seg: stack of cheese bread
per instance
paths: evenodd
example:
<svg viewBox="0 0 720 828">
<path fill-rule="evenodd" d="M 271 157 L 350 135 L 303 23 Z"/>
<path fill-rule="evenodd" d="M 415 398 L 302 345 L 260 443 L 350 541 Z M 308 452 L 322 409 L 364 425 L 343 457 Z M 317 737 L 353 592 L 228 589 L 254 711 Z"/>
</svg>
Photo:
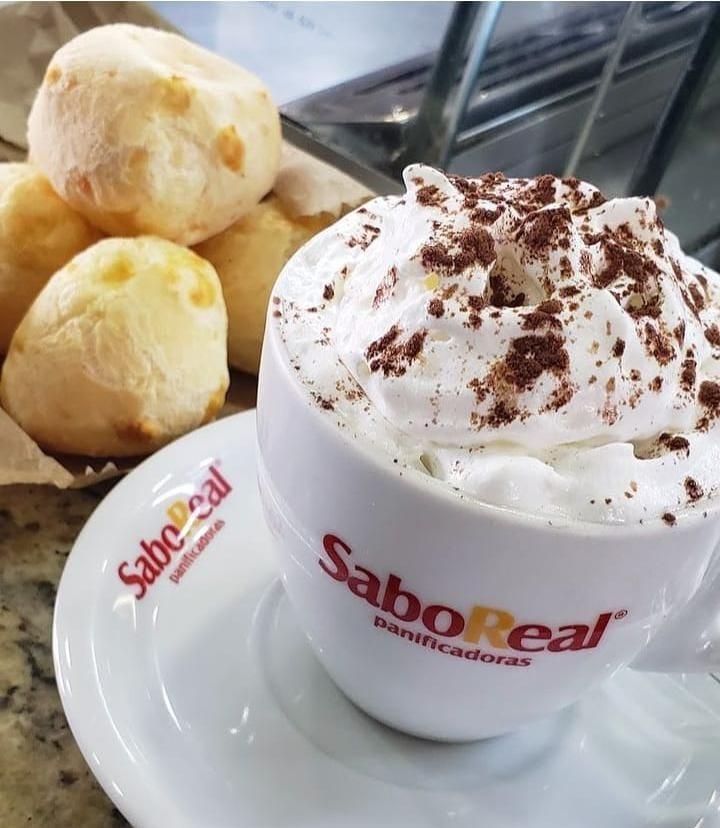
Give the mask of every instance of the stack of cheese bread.
<svg viewBox="0 0 720 828">
<path fill-rule="evenodd" d="M 257 370 L 267 302 L 272 284 L 285 262 L 308 238 L 372 195 L 352 180 L 291 147 L 282 147 L 278 112 L 263 84 L 247 71 L 171 33 L 118 23 L 87 31 L 62 47 L 51 60 L 31 111 L 28 125 L 29 163 L 0 163 L 0 355 L 5 354 L 0 381 L 0 404 L 46 450 L 97 456 L 126 456 L 146 453 L 212 418 L 223 404 L 229 381 L 228 364 L 253 373 Z"/>
</svg>

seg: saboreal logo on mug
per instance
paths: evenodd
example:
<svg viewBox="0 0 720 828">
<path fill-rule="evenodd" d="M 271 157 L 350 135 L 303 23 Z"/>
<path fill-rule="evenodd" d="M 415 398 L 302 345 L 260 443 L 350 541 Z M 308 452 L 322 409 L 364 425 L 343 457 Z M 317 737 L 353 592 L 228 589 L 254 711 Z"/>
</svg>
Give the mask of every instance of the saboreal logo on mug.
<svg viewBox="0 0 720 828">
<path fill-rule="evenodd" d="M 533 657 L 507 653 L 559 653 L 593 649 L 598 646 L 612 620 L 620 620 L 628 614 L 624 609 L 602 612 L 590 623 L 569 623 L 555 626 L 535 621 L 519 624 L 514 614 L 505 609 L 483 605 L 475 605 L 466 613 L 445 604 L 428 604 L 404 585 L 400 576 L 392 573 L 382 578 L 367 568 L 350 562 L 352 548 L 336 534 L 326 534 L 323 539 L 324 556 L 317 559 L 321 569 L 334 580 L 345 584 L 350 592 L 380 612 L 374 615 L 373 623 L 375 627 L 430 650 L 468 660 L 507 666 L 530 666 Z M 478 647 L 481 643 L 503 653 L 486 652 Z M 422 631 L 401 626 L 397 622 L 422 626 Z M 476 645 L 468 649 L 463 644 Z"/>
</svg>

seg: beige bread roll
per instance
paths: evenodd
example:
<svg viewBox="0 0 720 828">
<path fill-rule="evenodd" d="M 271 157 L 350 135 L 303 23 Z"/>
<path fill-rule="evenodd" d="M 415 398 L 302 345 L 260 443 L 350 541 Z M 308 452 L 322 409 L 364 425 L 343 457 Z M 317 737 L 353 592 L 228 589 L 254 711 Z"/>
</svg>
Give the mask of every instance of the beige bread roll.
<svg viewBox="0 0 720 828">
<path fill-rule="evenodd" d="M 196 247 L 198 253 L 212 263 L 220 277 L 229 318 L 228 358 L 231 365 L 240 370 L 257 373 L 264 329 L 266 309 L 272 287 L 283 266 L 298 249 L 316 233 L 333 222 L 333 217 L 326 214 L 316 218 L 292 219 L 284 212 L 278 198 L 271 196 L 221 234 Z"/>
<path fill-rule="evenodd" d="M 0 378 L 0 403 L 22 428 L 45 449 L 95 456 L 122 456 L 144 454 L 212 418 L 221 407 L 229 382 L 226 355 L 227 318 L 219 281 L 212 266 L 187 249 L 153 236 L 130 239 L 105 239 L 78 255 L 50 279 L 15 332 Z"/>
<path fill-rule="evenodd" d="M 78 253 L 99 239 L 100 233 L 57 196 L 46 177 L 36 168 L 26 163 L 0 163 L 0 354 L 6 353 L 13 333 L 35 297 L 53 273 Z"/>
<path fill-rule="evenodd" d="M 220 278 L 228 311 L 229 328 L 228 353 L 230 365 L 253 374 L 258 371 L 268 301 L 275 280 L 290 257 L 307 241 L 342 215 L 373 196 L 369 190 L 338 170 L 292 147 L 284 145 L 281 167 L 272 194 L 245 216 L 219 235 L 197 246 L 197 252 L 213 264 Z"/>
<path fill-rule="evenodd" d="M 84 32 L 60 48 L 51 61 L 29 116 L 28 135 L 31 159 L 47 174 L 58 193 L 72 206 L 109 234 L 123 236 L 153 234 L 184 244 L 196 243 L 221 231 L 254 206 L 271 189 L 278 167 L 281 138 L 278 112 L 261 82 L 254 75 L 174 34 L 127 24 L 111 24 Z"/>
</svg>

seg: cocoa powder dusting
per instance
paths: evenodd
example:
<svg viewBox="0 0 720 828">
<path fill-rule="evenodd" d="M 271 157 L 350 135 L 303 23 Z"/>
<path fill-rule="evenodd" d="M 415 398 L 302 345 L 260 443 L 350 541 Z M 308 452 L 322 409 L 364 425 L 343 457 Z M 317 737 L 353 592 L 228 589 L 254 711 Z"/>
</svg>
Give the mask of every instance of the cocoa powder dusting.
<svg viewBox="0 0 720 828">
<path fill-rule="evenodd" d="M 444 304 L 442 300 L 438 298 L 433 298 L 428 304 L 428 313 L 432 316 L 437 318 L 441 318 L 445 313 L 445 309 Z"/>
<path fill-rule="evenodd" d="M 689 392 L 693 390 L 696 380 L 696 369 L 697 365 L 696 361 L 692 356 L 691 352 L 688 352 L 688 355 L 681 364 L 680 383 L 682 389 Z"/>
<path fill-rule="evenodd" d="M 580 293 L 580 289 L 575 286 L 566 286 L 560 288 L 558 292 L 561 298 L 567 298 L 578 295 Z"/>
<path fill-rule="evenodd" d="M 705 337 L 710 344 L 716 347 L 720 347 L 720 330 L 717 325 L 718 324 L 712 323 L 709 327 L 705 329 Z"/>
<path fill-rule="evenodd" d="M 708 409 L 714 414 L 720 413 L 720 384 L 708 380 L 701 382 L 698 393 L 698 400 L 704 407 Z"/>
<path fill-rule="evenodd" d="M 412 362 L 422 351 L 427 332 L 425 329 L 412 334 L 403 347 L 403 355 L 408 362 Z"/>
<path fill-rule="evenodd" d="M 617 338 L 613 346 L 612 351 L 613 357 L 620 358 L 623 354 L 625 350 L 625 342 L 622 338 Z"/>
<path fill-rule="evenodd" d="M 555 180 L 552 175 L 546 174 L 536 178 L 534 183 L 521 195 L 521 198 L 527 199 L 530 205 L 534 206 L 537 205 L 544 206 L 555 200 Z"/>
<path fill-rule="evenodd" d="M 513 287 L 502 273 L 491 273 L 489 279 L 489 304 L 497 308 L 508 307 L 518 307 L 523 305 L 525 301 L 525 293 L 521 292 L 515 293 Z"/>
<path fill-rule="evenodd" d="M 396 340 L 400 333 L 400 329 L 397 325 L 393 325 L 384 335 L 370 344 L 365 353 L 366 359 L 371 360 L 386 350 L 388 346 Z"/>
<path fill-rule="evenodd" d="M 333 299 L 334 295 L 334 287 L 330 284 L 325 284 L 323 291 L 323 299 L 329 301 Z"/>
<path fill-rule="evenodd" d="M 705 307 L 705 299 L 701 290 L 696 283 L 691 283 L 689 286 L 689 291 L 696 309 L 699 311 Z"/>
<path fill-rule="evenodd" d="M 497 428 L 512 422 L 518 417 L 518 408 L 505 400 L 499 400 L 493 406 L 490 411 L 489 415 L 486 419 L 486 424 L 493 428 Z"/>
<path fill-rule="evenodd" d="M 536 330 L 543 327 L 548 327 L 558 329 L 562 329 L 562 323 L 556 316 L 542 311 L 538 309 L 522 315 L 522 330 Z"/>
<path fill-rule="evenodd" d="M 699 500 L 703 497 L 704 493 L 703 489 L 699 483 L 694 478 L 687 476 L 684 481 L 684 485 L 687 496 L 689 502 L 695 502 Z"/>
<path fill-rule="evenodd" d="M 435 271 L 444 275 L 452 275 L 459 274 L 472 265 L 480 265 L 487 268 L 495 259 L 495 251 L 493 239 L 487 231 L 478 227 L 470 227 L 457 232 L 449 233 L 447 243 L 440 241 L 423 245 L 420 252 L 422 266 L 429 271 Z"/>
<path fill-rule="evenodd" d="M 624 273 L 635 282 L 640 289 L 652 277 L 660 276 L 660 270 L 655 262 L 635 251 L 623 246 L 613 239 L 610 233 L 605 233 L 600 239 L 605 257 L 605 266 L 594 278 L 595 285 L 600 288 L 606 288 L 616 280 L 620 274 Z"/>
<path fill-rule="evenodd" d="M 564 346 L 566 340 L 552 332 L 542 335 L 532 334 L 515 338 L 510 343 L 504 362 L 505 368 L 504 377 L 519 390 L 529 389 L 544 372 L 550 372 L 556 375 L 560 375 L 569 369 L 569 356 Z"/>
<path fill-rule="evenodd" d="M 366 250 L 369 246 L 380 234 L 380 228 L 370 224 L 363 224 L 363 235 L 359 237 L 352 237 L 347 241 L 347 245 L 352 248 L 357 246 L 364 250 Z"/>
<path fill-rule="evenodd" d="M 563 255 L 559 260 L 559 264 L 560 276 L 562 280 L 569 279 L 572 275 L 573 271 L 571 263 L 568 257 Z M 577 291 L 577 288 L 571 288 Z M 561 290 L 561 296 L 562 294 L 562 289 Z M 570 288 L 565 288 L 566 290 Z"/>
<path fill-rule="evenodd" d="M 684 321 L 681 321 L 673 330 L 673 334 L 676 340 L 681 347 L 684 342 L 686 326 Z"/>
<path fill-rule="evenodd" d="M 504 211 L 504 205 L 496 205 L 494 209 L 489 209 L 481 207 L 477 207 L 470 212 L 469 218 L 472 223 L 478 223 L 484 225 L 490 225 L 496 221 Z"/>
<path fill-rule="evenodd" d="M 435 185 L 430 184 L 422 186 L 416 191 L 416 199 L 419 204 L 423 206 L 431 206 L 438 207 L 442 206 L 448 197 Z"/>
<path fill-rule="evenodd" d="M 683 451 L 689 456 L 689 442 L 686 438 L 679 435 L 671 435 L 667 433 L 662 433 L 659 438 L 659 442 L 667 447 L 670 451 L 674 451 L 678 452 Z"/>
<path fill-rule="evenodd" d="M 518 238 L 523 238 L 528 248 L 536 254 L 544 254 L 554 247 L 569 249 L 569 230 L 572 220 L 568 208 L 564 206 L 559 206 L 541 210 L 530 214 L 522 223 L 518 232 Z"/>
<path fill-rule="evenodd" d="M 393 376 L 398 377 L 405 374 L 409 365 L 417 358 L 422 351 L 427 334 L 427 330 L 423 329 L 415 332 L 404 342 L 399 342 L 400 328 L 394 324 L 384 335 L 370 344 L 366 350 L 365 355 L 371 371 L 376 372 L 381 370 L 385 377 Z"/>
<path fill-rule="evenodd" d="M 391 296 L 397 281 L 397 268 L 393 264 L 389 269 L 378 286 L 375 293 L 372 305 L 373 309 L 377 309 Z"/>
<path fill-rule="evenodd" d="M 330 411 L 334 411 L 334 401 L 315 392 L 313 392 L 312 395 L 315 401 L 323 410 Z"/>
<path fill-rule="evenodd" d="M 670 362 L 675 356 L 675 350 L 667 339 L 649 322 L 645 323 L 646 347 L 646 352 L 657 361 L 660 365 L 664 365 Z"/>
</svg>

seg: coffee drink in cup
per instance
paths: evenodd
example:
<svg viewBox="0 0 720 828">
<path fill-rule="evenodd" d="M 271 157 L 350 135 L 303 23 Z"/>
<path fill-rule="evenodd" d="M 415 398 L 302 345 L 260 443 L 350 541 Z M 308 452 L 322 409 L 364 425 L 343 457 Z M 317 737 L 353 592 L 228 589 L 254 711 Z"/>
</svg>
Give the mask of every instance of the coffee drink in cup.
<svg viewBox="0 0 720 828">
<path fill-rule="evenodd" d="M 683 252 L 649 198 L 606 199 L 597 189 L 576 179 L 510 179 L 495 173 L 468 180 L 416 164 L 405 171 L 406 195 L 374 199 L 313 239 L 290 261 L 277 282 L 269 311 L 259 399 L 260 482 L 288 593 L 324 665 L 349 696 L 379 718 L 414 733 L 441 738 L 469 738 L 503 732 L 568 703 L 644 650 L 652 667 L 706 669 L 709 655 L 693 649 L 720 600 L 705 575 L 720 532 L 716 496 L 720 473 L 720 276 Z M 684 613 L 687 642 L 663 648 L 659 629 L 670 615 Z M 488 708 L 476 700 L 489 692 L 501 699 Z"/>
</svg>

